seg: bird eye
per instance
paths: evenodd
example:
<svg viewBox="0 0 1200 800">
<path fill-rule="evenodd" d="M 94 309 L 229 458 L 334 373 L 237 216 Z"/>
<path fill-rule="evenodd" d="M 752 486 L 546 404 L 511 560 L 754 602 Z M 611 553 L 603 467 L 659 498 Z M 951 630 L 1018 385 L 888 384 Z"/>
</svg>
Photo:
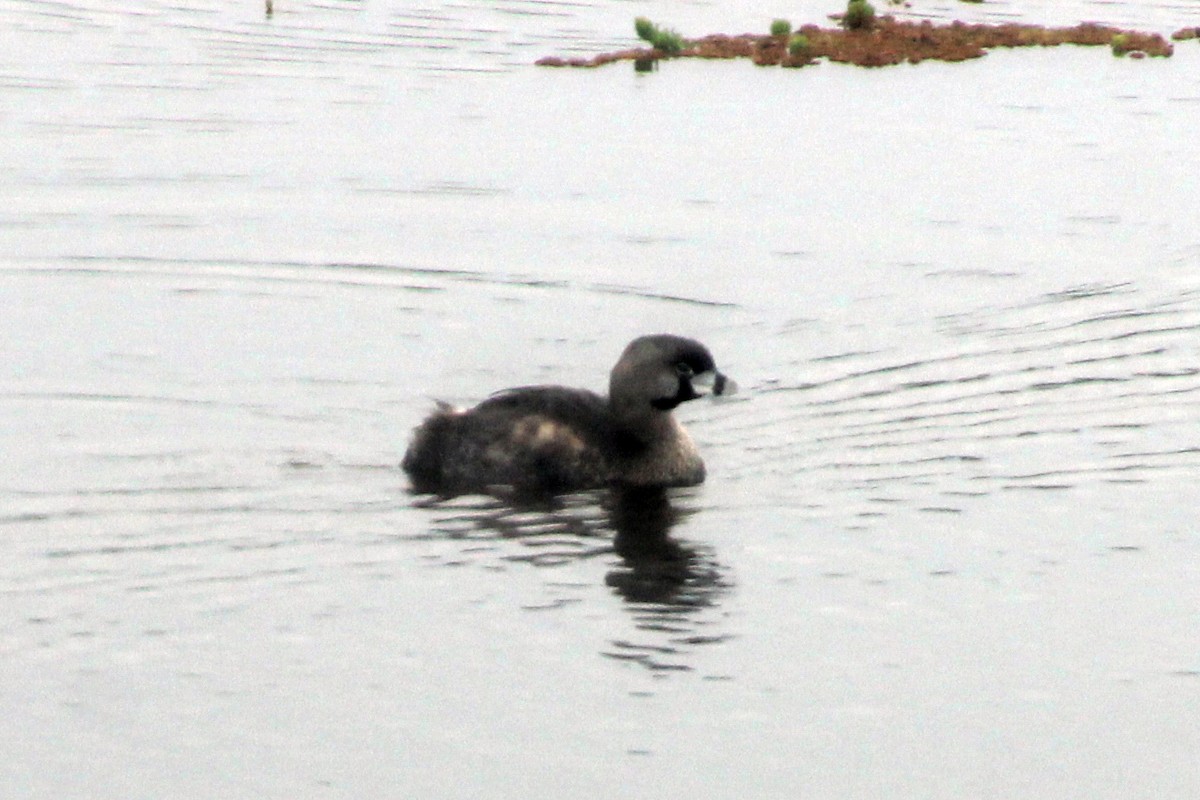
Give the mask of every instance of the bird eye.
<svg viewBox="0 0 1200 800">
<path fill-rule="evenodd" d="M 694 374 L 693 369 L 685 362 L 680 361 L 676 365 L 676 370 L 677 374 L 683 377 L 692 377 Z"/>
</svg>

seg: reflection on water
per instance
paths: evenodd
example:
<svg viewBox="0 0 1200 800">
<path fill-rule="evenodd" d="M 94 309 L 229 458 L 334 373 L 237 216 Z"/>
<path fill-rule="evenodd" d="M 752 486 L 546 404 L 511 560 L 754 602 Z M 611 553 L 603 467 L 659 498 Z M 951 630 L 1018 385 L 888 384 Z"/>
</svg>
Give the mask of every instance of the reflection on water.
<svg viewBox="0 0 1200 800">
<path fill-rule="evenodd" d="M 687 494 L 664 489 L 615 489 L 552 497 L 501 498 L 486 496 L 466 496 L 454 499 L 418 501 L 418 505 L 435 514 L 429 533 L 410 538 L 418 541 L 443 540 L 455 543 L 457 549 L 437 555 L 440 564 L 454 566 L 481 562 L 485 568 L 501 562 L 556 568 L 593 559 L 603 560 L 607 570 L 602 580 L 622 598 L 638 636 L 616 639 L 602 650 L 610 658 L 635 662 L 655 671 L 687 671 L 689 650 L 699 645 L 724 642 L 729 636 L 720 630 L 719 600 L 732 586 L 725 569 L 708 548 L 678 539 L 670 534 L 673 527 L 697 511 L 686 504 Z M 553 582 L 554 598 L 535 610 L 560 607 L 581 601 L 577 595 L 591 588 L 578 582 Z"/>
<path fill-rule="evenodd" d="M 711 632 L 709 611 L 717 607 L 722 596 L 731 586 L 725 570 L 708 549 L 672 537 L 671 528 L 696 510 L 673 504 L 667 490 L 615 490 L 609 498 L 610 521 L 615 534 L 613 547 L 622 562 L 607 573 L 605 581 L 625 599 L 639 630 L 661 634 L 665 643 L 647 644 L 624 640 L 612 642 L 615 649 L 607 653 L 610 657 L 637 661 L 654 670 L 687 670 L 686 654 L 689 647 L 724 641 L 729 637 L 719 629 Z"/>
</svg>

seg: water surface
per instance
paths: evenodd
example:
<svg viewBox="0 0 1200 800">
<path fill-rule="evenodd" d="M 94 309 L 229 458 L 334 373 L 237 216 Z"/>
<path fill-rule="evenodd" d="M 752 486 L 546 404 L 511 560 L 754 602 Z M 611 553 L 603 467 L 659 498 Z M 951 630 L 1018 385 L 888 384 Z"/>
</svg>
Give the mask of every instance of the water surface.
<svg viewBox="0 0 1200 800">
<path fill-rule="evenodd" d="M 817 22 L 831 9 L 818 5 L 286 2 L 259 4 L 33 2 L 0 3 L 6 157 L 0 160 L 0 589 L 7 611 L 0 632 L 0 788 L 9 797 L 313 796 L 544 797 L 1193 797 L 1199 789 L 1200 493 L 1200 205 L 1191 176 L 1200 172 L 1200 46 L 1181 42 L 1173 59 L 1136 62 L 1081 48 L 994 53 L 977 62 L 884 69 L 761 70 L 746 64 L 667 63 L 648 76 L 621 66 L 586 72 L 533 69 L 538 56 L 628 47 L 635 12 L 692 33 L 765 29 L 774 16 Z M 709 463 L 707 485 L 648 499 L 584 493 L 529 507 L 476 496 L 441 503 L 410 495 L 398 466 L 409 432 L 438 398 L 466 404 L 507 385 L 553 381 L 599 389 L 626 340 L 652 330 L 698 336 L 744 388 L 732 401 L 680 410 Z M 1196 8 L 1168 3 L 913 3 L 914 16 L 1074 24 L 1081 18 L 1168 32 L 1200 21 Z"/>
</svg>

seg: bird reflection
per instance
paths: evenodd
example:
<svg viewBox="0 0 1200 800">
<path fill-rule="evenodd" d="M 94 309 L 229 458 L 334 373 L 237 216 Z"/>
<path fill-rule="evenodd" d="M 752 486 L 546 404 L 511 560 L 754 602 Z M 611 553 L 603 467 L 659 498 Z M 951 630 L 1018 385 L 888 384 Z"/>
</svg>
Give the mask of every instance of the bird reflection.
<svg viewBox="0 0 1200 800">
<path fill-rule="evenodd" d="M 691 670 L 689 654 L 699 645 L 725 641 L 719 600 L 730 586 L 726 571 L 708 547 L 677 538 L 671 530 L 698 511 L 688 505 L 689 490 L 625 488 L 558 496 L 472 496 L 419 503 L 440 513 L 429 536 L 417 537 L 462 542 L 454 554 L 443 555 L 444 564 L 455 565 L 479 561 L 552 567 L 599 558 L 612 561 L 604 577 L 605 584 L 622 598 L 634 624 L 634 633 L 610 643 L 604 656 L 636 663 L 655 671 Z M 587 585 L 558 581 L 548 585 L 548 603 L 537 608 L 558 607 L 581 601 Z"/>
<path fill-rule="evenodd" d="M 608 518 L 615 532 L 614 550 L 622 561 L 621 566 L 607 573 L 606 582 L 630 602 L 693 606 L 704 604 L 705 599 L 720 583 L 719 573 L 695 548 L 672 537 L 669 530 L 678 522 L 694 513 L 695 509 L 681 509 L 672 504 L 664 489 L 613 490 Z"/>
<path fill-rule="evenodd" d="M 671 528 L 697 510 L 674 505 L 667 491 L 662 489 L 615 489 L 609 499 L 609 520 L 615 532 L 614 549 L 621 563 L 606 574 L 606 583 L 624 598 L 640 634 L 651 633 L 649 641 L 616 640 L 605 654 L 612 658 L 636 662 L 652 670 L 691 670 L 687 654 L 693 646 L 724 641 L 728 636 L 718 631 L 706 632 L 716 622 L 710 613 L 728 586 L 721 567 L 707 550 L 671 536 Z"/>
</svg>

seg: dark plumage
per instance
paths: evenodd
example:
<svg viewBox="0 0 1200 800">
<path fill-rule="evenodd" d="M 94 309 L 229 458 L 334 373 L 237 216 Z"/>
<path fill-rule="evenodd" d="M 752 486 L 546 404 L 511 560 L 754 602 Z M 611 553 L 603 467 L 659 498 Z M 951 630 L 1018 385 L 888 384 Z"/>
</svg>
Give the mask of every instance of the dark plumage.
<svg viewBox="0 0 1200 800">
<path fill-rule="evenodd" d="M 694 485 L 705 480 L 705 466 L 690 437 L 670 412 L 681 403 L 701 396 L 706 383 L 716 395 L 733 393 L 737 386 L 718 372 L 710 352 L 696 340 L 664 334 L 640 337 L 629 344 L 611 372 L 608 398 L 586 390 L 554 386 L 521 387 L 498 392 L 468 411 L 442 405 L 417 428 L 402 463 L 416 491 L 449 494 L 481 491 L 500 485 L 525 490 L 556 492 L 602 487 L 607 485 L 664 486 Z"/>
</svg>

